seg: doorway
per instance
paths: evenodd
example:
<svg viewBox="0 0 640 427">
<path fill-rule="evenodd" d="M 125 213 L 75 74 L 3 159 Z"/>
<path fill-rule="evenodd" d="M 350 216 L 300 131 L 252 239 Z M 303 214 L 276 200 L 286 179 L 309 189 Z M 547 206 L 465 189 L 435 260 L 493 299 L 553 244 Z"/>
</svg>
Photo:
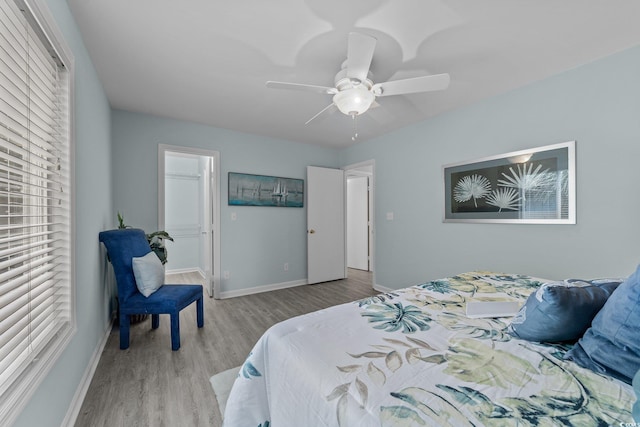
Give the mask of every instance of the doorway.
<svg viewBox="0 0 640 427">
<path fill-rule="evenodd" d="M 374 159 L 344 167 L 345 172 L 346 202 L 346 237 L 347 275 L 356 275 L 360 278 L 369 278 L 373 288 L 375 284 L 375 265 L 374 212 L 374 205 L 375 183 L 374 174 L 375 164 Z"/>
<path fill-rule="evenodd" d="M 220 278 L 219 269 L 220 262 L 219 219 L 219 152 L 176 146 L 161 145 L 159 147 L 158 163 L 159 213 L 159 229 L 167 231 L 174 241 L 166 241 L 168 256 L 166 267 L 167 273 L 178 273 L 197 272 L 204 278 L 205 288 L 210 296 L 218 299 Z"/>
</svg>

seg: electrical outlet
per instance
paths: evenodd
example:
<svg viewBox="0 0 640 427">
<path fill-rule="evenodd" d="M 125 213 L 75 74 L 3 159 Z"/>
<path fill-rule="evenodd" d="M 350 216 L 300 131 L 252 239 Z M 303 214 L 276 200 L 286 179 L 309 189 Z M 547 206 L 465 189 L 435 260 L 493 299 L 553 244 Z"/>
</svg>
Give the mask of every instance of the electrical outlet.
<svg viewBox="0 0 640 427">
<path fill-rule="evenodd" d="M 288 263 L 284 263 L 284 271 L 288 271 L 289 269 L 289 265 Z"/>
<path fill-rule="evenodd" d="M 230 272 L 228 271 L 224 271 L 223 274 L 224 279 L 229 279 L 230 277 Z"/>
</svg>

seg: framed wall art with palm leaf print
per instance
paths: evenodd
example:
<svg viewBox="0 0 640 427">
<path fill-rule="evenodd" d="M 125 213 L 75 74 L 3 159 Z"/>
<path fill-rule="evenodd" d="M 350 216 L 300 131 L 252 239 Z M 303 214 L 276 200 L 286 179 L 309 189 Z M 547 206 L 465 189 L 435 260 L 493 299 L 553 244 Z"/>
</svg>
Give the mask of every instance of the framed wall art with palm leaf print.
<svg viewBox="0 0 640 427">
<path fill-rule="evenodd" d="M 445 203 L 444 222 L 517 223 L 544 224 L 576 224 L 575 177 L 575 141 L 561 143 L 508 153 L 476 160 L 446 165 L 443 168 L 445 191 Z"/>
</svg>

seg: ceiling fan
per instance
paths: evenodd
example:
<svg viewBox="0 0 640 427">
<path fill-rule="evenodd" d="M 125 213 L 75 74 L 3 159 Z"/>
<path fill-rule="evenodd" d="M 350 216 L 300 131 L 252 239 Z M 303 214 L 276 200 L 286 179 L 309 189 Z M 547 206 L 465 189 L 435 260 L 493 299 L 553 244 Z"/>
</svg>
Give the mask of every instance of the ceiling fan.
<svg viewBox="0 0 640 427">
<path fill-rule="evenodd" d="M 304 124 L 307 124 L 322 114 L 337 109 L 353 118 L 365 112 L 373 105 L 378 105 L 375 101 L 376 97 L 442 90 L 448 87 L 450 80 L 449 74 L 429 75 L 374 84 L 369 77 L 371 64 L 377 39 L 371 36 L 351 31 L 348 36 L 348 43 L 347 58 L 342 65 L 341 70 L 334 76 L 335 87 L 329 87 L 295 83 L 272 81 L 267 81 L 266 86 L 270 88 L 309 91 L 324 94 L 333 95 L 333 102 L 310 119 Z"/>
</svg>

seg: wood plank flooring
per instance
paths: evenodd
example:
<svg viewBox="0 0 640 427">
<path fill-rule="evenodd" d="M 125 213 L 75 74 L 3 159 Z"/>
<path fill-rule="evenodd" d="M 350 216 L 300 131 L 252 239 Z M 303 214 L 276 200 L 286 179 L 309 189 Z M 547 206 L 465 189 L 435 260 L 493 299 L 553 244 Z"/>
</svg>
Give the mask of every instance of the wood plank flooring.
<svg viewBox="0 0 640 427">
<path fill-rule="evenodd" d="M 195 304 L 182 311 L 180 316 L 181 348 L 176 352 L 171 351 L 168 314 L 160 316 L 160 329 L 152 330 L 150 318 L 131 327 L 130 347 L 126 350 L 119 350 L 119 333 L 116 326 L 111 332 L 75 424 L 76 427 L 152 426 L 168 427 L 221 426 L 221 417 L 209 380 L 212 375 L 242 364 L 259 337 L 273 324 L 292 317 L 377 294 L 372 288 L 371 273 L 349 268 L 348 279 L 269 292 L 224 300 L 214 300 L 205 295 L 205 324 L 203 329 L 197 329 Z M 167 276 L 167 283 L 200 283 L 202 279 L 197 273 Z"/>
</svg>

